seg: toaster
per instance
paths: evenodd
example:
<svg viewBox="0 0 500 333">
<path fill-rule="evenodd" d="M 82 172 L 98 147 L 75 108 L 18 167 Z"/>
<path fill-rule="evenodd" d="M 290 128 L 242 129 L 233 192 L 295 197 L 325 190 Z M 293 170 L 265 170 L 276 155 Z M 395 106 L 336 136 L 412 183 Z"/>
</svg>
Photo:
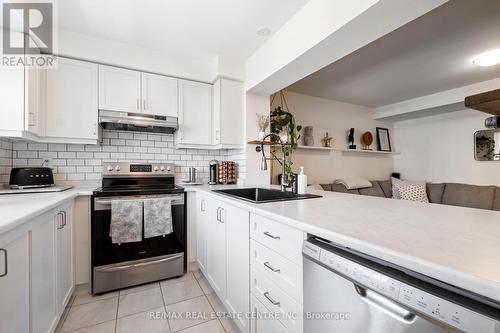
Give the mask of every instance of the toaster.
<svg viewBox="0 0 500 333">
<path fill-rule="evenodd" d="M 19 168 L 12 168 L 10 175 L 9 186 L 16 189 L 28 188 L 39 187 L 45 187 L 54 186 L 54 179 L 52 169 L 47 167 L 23 167 Z"/>
</svg>

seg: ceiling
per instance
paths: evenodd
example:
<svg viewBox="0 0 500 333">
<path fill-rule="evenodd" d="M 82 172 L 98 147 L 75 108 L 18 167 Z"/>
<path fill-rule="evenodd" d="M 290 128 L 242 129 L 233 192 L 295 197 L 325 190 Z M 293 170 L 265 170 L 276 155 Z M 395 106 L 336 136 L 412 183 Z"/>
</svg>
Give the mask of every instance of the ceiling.
<svg viewBox="0 0 500 333">
<path fill-rule="evenodd" d="M 57 4 L 58 8 L 58 24 L 60 28 L 96 37 L 132 44 L 173 55 L 197 59 L 211 60 L 215 55 L 244 60 L 269 38 L 258 36 L 255 31 L 266 26 L 273 33 L 278 29 L 309 0 L 139 0 L 59 0 Z"/>
<path fill-rule="evenodd" d="M 469 0 L 453 0 L 448 3 L 415 20 L 395 31 L 293 84 L 286 89 L 299 93 L 371 107 L 378 107 L 495 78 L 500 77 L 500 64 L 492 67 L 478 67 L 471 62 L 478 54 L 493 49 L 500 48 L 500 1 L 496 0 L 473 1 Z"/>
</svg>

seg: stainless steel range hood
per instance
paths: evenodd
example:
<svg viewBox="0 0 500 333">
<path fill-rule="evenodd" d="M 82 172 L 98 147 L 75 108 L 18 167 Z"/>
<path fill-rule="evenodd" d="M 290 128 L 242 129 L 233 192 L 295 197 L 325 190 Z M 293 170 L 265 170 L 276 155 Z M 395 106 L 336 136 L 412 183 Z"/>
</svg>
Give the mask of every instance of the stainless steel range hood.
<svg viewBox="0 0 500 333">
<path fill-rule="evenodd" d="M 170 117 L 154 115 L 150 115 L 141 113 L 131 113 L 115 111 L 99 110 L 99 124 L 103 129 L 112 130 L 147 132 L 172 134 L 178 129 L 178 119 L 175 117 Z"/>
</svg>

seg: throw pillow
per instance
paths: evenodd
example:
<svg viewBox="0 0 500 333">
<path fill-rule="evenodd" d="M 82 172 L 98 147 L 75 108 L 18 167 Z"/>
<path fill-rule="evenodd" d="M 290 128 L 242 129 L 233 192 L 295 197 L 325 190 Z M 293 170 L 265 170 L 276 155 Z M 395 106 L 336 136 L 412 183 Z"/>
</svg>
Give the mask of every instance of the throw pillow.
<svg viewBox="0 0 500 333">
<path fill-rule="evenodd" d="M 334 184 L 341 184 L 345 186 L 348 190 L 359 189 L 364 188 L 368 188 L 373 186 L 371 182 L 366 179 L 358 177 L 347 177 L 339 179 L 338 179 L 334 181 Z"/>
<path fill-rule="evenodd" d="M 429 203 L 426 188 L 426 182 L 412 181 L 403 181 L 392 177 L 392 190 L 393 198 L 396 199 L 406 200 Z"/>
</svg>

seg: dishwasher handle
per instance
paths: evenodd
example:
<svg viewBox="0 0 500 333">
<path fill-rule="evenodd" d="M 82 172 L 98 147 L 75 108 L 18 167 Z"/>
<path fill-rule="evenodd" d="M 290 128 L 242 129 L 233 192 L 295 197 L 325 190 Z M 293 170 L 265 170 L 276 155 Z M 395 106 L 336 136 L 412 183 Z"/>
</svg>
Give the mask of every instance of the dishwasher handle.
<svg viewBox="0 0 500 333">
<path fill-rule="evenodd" d="M 394 301 L 378 293 L 355 284 L 354 285 L 356 292 L 363 300 L 371 305 L 375 306 L 387 313 L 398 320 L 407 324 L 411 324 L 417 319 L 417 315 L 402 306 Z"/>
</svg>

